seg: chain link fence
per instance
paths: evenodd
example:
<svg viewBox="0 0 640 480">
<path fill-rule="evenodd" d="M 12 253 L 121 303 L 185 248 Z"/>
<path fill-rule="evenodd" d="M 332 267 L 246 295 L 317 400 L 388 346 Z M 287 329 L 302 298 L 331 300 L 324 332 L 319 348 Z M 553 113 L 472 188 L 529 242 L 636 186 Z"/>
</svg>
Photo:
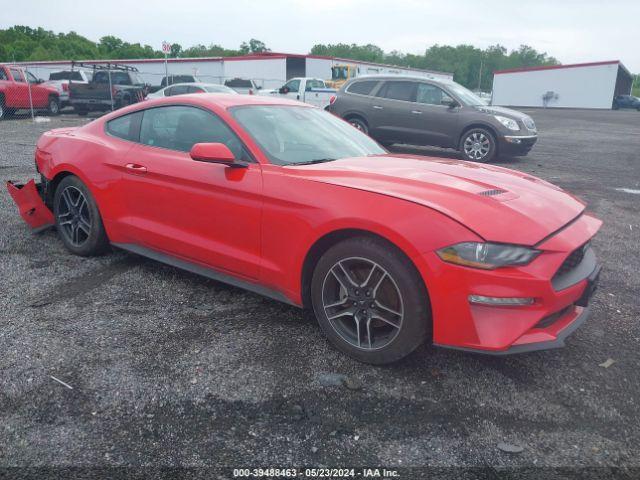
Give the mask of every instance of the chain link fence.
<svg viewBox="0 0 640 480">
<path fill-rule="evenodd" d="M 176 83 L 202 83 L 227 86 L 242 94 L 259 94 L 261 90 L 277 88 L 284 84 L 285 79 L 275 78 L 240 76 L 228 76 L 208 72 L 204 69 L 190 69 L 170 62 L 166 71 L 164 63 L 153 63 L 147 68 L 137 68 L 132 65 L 118 62 L 90 64 L 68 62 L 54 65 L 0 64 L 0 120 L 30 118 L 34 121 L 46 121 L 46 117 L 75 112 L 83 115 L 90 111 L 108 112 L 144 100 L 151 94 Z"/>
</svg>

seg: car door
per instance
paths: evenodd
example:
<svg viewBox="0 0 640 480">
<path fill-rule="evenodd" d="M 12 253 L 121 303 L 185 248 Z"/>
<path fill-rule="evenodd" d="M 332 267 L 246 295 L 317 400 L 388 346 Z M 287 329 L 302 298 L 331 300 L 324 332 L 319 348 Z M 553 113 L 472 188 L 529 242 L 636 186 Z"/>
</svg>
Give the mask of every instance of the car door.
<svg viewBox="0 0 640 480">
<path fill-rule="evenodd" d="M 13 82 L 10 82 L 8 90 L 7 102 L 11 107 L 18 108 L 30 108 L 29 91 L 28 85 L 21 69 L 12 67 L 10 69 L 10 74 L 13 78 Z"/>
<path fill-rule="evenodd" d="M 376 96 L 370 98 L 371 104 L 368 115 L 369 127 L 371 136 L 382 142 L 388 143 L 395 142 L 405 142 L 412 138 L 412 133 L 414 129 L 411 111 L 414 107 L 414 103 L 416 88 L 416 82 L 409 80 L 388 80 L 378 89 Z"/>
<path fill-rule="evenodd" d="M 288 90 L 287 93 L 280 93 L 280 97 L 281 96 L 295 100 L 300 100 L 300 89 L 301 79 L 292 79 L 285 83 L 282 88 L 284 90 Z"/>
<path fill-rule="evenodd" d="M 440 87 L 429 83 L 421 82 L 417 84 L 415 103 L 410 113 L 413 119 L 414 135 L 412 143 L 432 145 L 446 147 L 454 147 L 457 140 L 457 126 L 459 122 L 459 107 L 451 107 L 452 97 Z"/>
<path fill-rule="evenodd" d="M 45 86 L 42 82 L 39 82 L 37 78 L 29 71 L 25 71 L 26 79 L 31 89 L 31 93 L 32 99 L 34 106 L 39 108 L 46 107 L 48 103 L 48 99 L 50 92 L 49 88 Z"/>
<path fill-rule="evenodd" d="M 127 228 L 135 243 L 154 250 L 251 279 L 258 277 L 260 262 L 260 233 L 262 176 L 260 165 L 252 160 L 242 143 L 222 120 L 211 112 L 191 106 L 165 106 L 145 110 L 141 123 L 139 141 L 129 152 L 124 163 L 124 188 L 128 213 Z M 237 157 L 250 162 L 246 168 L 234 168 L 224 165 L 193 160 L 188 153 L 193 144 L 203 142 L 225 143 Z"/>
</svg>

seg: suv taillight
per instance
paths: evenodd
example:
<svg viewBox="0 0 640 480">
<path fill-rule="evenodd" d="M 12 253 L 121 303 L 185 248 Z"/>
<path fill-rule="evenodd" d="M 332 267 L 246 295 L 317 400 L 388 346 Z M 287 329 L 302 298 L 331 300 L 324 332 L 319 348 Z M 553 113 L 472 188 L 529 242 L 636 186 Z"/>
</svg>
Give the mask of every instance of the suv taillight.
<svg viewBox="0 0 640 480">
<path fill-rule="evenodd" d="M 337 98 L 337 96 L 333 95 L 332 95 L 329 100 L 329 104 L 332 105 L 334 104 Z"/>
<path fill-rule="evenodd" d="M 63 83 L 62 86 L 62 90 L 65 92 L 69 91 L 69 85 L 67 83 Z"/>
<path fill-rule="evenodd" d="M 249 95 L 253 95 L 254 94 L 253 89 L 250 88 L 248 93 Z"/>
</svg>

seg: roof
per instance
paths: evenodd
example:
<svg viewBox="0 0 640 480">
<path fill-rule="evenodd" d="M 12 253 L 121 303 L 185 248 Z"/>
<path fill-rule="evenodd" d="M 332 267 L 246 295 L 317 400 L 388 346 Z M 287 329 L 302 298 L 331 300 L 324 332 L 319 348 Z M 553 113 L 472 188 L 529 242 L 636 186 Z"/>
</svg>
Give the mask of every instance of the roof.
<svg viewBox="0 0 640 480">
<path fill-rule="evenodd" d="M 307 54 L 296 54 L 276 52 L 263 52 L 259 53 L 238 56 L 220 57 L 194 57 L 168 58 L 167 63 L 198 62 L 213 62 L 232 61 L 255 60 L 268 60 L 292 58 L 301 58 L 320 59 L 366 65 L 370 65 L 395 68 L 420 72 L 444 75 L 453 75 L 452 73 L 439 71 L 372 62 L 336 57 Z M 166 60 L 163 58 L 140 58 L 136 59 L 84 60 L 77 62 L 81 63 L 110 64 L 133 63 L 162 63 Z M 63 65 L 69 64 L 72 60 L 55 60 L 51 61 L 17 62 L 20 64 L 34 66 Z"/>
<path fill-rule="evenodd" d="M 562 69 L 579 68 L 592 67 L 617 64 L 630 75 L 630 73 L 619 60 L 611 60 L 605 61 L 584 63 L 553 65 L 530 67 L 525 67 L 493 71 L 495 75 L 502 74 L 515 73 L 535 71 L 552 70 Z"/>
</svg>

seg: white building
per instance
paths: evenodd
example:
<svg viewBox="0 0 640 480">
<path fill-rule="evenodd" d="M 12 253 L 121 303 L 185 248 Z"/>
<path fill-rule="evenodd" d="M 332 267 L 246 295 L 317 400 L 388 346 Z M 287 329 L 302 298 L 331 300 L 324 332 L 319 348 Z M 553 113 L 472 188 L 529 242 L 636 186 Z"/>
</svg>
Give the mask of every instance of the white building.
<svg viewBox="0 0 640 480">
<path fill-rule="evenodd" d="M 428 78 L 453 80 L 453 74 L 449 73 L 381 64 L 324 56 L 267 52 L 234 57 L 178 58 L 170 58 L 167 62 L 167 69 L 170 75 L 187 74 L 196 76 L 200 81 L 212 83 L 223 83 L 225 79 L 238 78 L 252 79 L 263 88 L 277 88 L 293 77 L 314 77 L 330 81 L 332 75 L 331 68 L 336 65 L 348 65 L 356 71 L 358 76 L 377 74 L 391 74 L 421 76 Z M 131 66 L 137 68 L 144 82 L 158 86 L 165 75 L 165 62 L 163 58 L 153 59 L 112 60 L 111 63 Z M 70 68 L 72 62 L 66 61 L 23 62 L 35 75 L 46 80 L 50 71 Z M 106 64 L 108 61 L 86 61 L 86 63 Z"/>
<path fill-rule="evenodd" d="M 498 71 L 494 72 L 492 100 L 492 105 L 528 107 L 554 107 L 577 108 L 611 109 L 614 96 L 630 93 L 632 86 L 632 75 L 619 60 L 590 63 L 524 68 Z"/>
</svg>

